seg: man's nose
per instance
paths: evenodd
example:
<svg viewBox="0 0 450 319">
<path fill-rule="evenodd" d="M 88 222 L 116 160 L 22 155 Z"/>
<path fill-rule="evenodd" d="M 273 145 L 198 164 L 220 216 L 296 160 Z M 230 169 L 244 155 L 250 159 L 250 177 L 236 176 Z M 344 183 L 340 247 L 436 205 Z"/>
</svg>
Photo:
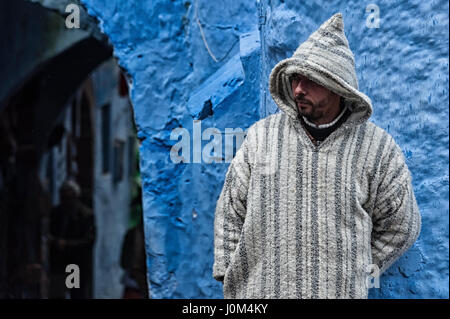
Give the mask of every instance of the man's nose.
<svg viewBox="0 0 450 319">
<path fill-rule="evenodd" d="M 297 82 L 294 88 L 294 96 L 297 95 L 301 94 L 306 95 L 307 93 L 307 88 L 305 84 L 307 82 L 301 80 Z"/>
</svg>

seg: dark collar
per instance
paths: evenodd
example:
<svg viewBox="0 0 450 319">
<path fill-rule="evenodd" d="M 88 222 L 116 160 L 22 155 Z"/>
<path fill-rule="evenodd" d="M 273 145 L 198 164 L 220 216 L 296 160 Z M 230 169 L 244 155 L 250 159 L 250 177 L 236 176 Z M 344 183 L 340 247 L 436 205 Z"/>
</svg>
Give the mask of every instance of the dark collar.
<svg viewBox="0 0 450 319">
<path fill-rule="evenodd" d="M 323 128 L 318 128 L 310 125 L 304 121 L 303 116 L 299 115 L 300 120 L 303 125 L 304 128 L 311 134 L 314 139 L 318 141 L 322 141 L 324 140 L 343 123 L 346 121 L 349 116 L 350 116 L 351 112 L 349 108 L 348 107 L 340 119 L 333 125 L 329 127 Z M 341 100 L 341 107 L 344 105 L 342 101 L 344 100 L 342 98 Z"/>
</svg>

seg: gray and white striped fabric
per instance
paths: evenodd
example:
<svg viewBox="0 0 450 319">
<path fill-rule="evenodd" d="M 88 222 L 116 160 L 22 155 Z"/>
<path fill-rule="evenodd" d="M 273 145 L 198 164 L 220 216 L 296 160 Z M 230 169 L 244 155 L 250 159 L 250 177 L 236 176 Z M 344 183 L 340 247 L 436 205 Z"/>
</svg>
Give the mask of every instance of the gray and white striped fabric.
<svg viewBox="0 0 450 319">
<path fill-rule="evenodd" d="M 286 69 L 296 72 L 302 71 L 297 61 L 285 63 L 283 68 L 274 68 L 270 84 L 272 96 L 282 111 L 257 122 L 249 128 L 247 136 L 229 167 L 215 211 L 215 257 L 213 269 L 213 277 L 223 282 L 224 298 L 368 298 L 367 272 L 372 264 L 378 265 L 381 274 L 414 243 L 420 233 L 421 219 L 412 186 L 410 173 L 400 148 L 388 133 L 367 120 L 372 112 L 370 100 L 354 88 L 334 82 L 333 78 L 324 75 L 325 85 L 330 88 L 339 87 L 347 97 L 345 102 L 353 114 L 344 123 L 318 146 L 312 142 L 302 126 L 285 81 Z M 339 13 L 325 23 L 326 28 L 320 32 L 327 35 L 341 17 Z M 345 79 L 338 74 L 334 78 Z"/>
</svg>

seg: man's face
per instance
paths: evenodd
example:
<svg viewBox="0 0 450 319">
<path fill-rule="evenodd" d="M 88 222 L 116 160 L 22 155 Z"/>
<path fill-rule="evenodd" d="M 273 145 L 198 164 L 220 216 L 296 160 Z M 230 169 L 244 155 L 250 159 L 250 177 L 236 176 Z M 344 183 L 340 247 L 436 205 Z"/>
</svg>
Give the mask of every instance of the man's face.
<svg viewBox="0 0 450 319">
<path fill-rule="evenodd" d="M 294 99 L 297 105 L 299 113 L 312 122 L 316 122 L 322 119 L 327 119 L 329 115 L 336 112 L 336 107 L 339 108 L 339 101 L 340 97 L 337 94 L 299 74 L 294 74 L 290 77 L 290 81 Z"/>
</svg>

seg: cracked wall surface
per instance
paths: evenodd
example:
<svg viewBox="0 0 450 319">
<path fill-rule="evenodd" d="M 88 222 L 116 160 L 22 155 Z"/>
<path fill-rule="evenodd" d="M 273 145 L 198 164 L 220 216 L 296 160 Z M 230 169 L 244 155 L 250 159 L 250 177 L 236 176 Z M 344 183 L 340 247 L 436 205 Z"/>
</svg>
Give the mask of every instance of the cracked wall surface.
<svg viewBox="0 0 450 319">
<path fill-rule="evenodd" d="M 220 1 L 156 1 L 82 0 L 89 13 L 100 21 L 100 27 L 108 36 L 121 65 L 129 74 L 136 122 L 141 143 L 141 164 L 149 287 L 152 298 L 209 298 L 222 296 L 221 286 L 212 279 L 214 210 L 228 163 L 196 163 L 208 139 L 201 145 L 194 145 L 193 136 L 209 127 L 216 127 L 224 139 L 225 128 L 246 128 L 260 118 L 277 111 L 267 91 L 267 76 L 277 61 L 292 54 L 297 45 L 335 12 L 343 12 L 346 33 L 355 57 L 360 89 L 373 100 L 374 111 L 371 121 L 388 131 L 396 140 L 403 150 L 413 177 L 413 183 L 423 220 L 421 235 L 415 245 L 381 277 L 381 289 L 371 289 L 370 298 L 448 298 L 448 6 L 447 1 L 380 1 L 376 3 L 380 9 L 380 28 L 368 28 L 366 7 L 369 3 L 354 1 L 228 1 L 226 7 Z M 171 147 L 180 140 L 170 140 L 170 133 L 179 126 L 188 130 L 190 139 L 189 163 L 174 164 L 169 155 Z"/>
</svg>

